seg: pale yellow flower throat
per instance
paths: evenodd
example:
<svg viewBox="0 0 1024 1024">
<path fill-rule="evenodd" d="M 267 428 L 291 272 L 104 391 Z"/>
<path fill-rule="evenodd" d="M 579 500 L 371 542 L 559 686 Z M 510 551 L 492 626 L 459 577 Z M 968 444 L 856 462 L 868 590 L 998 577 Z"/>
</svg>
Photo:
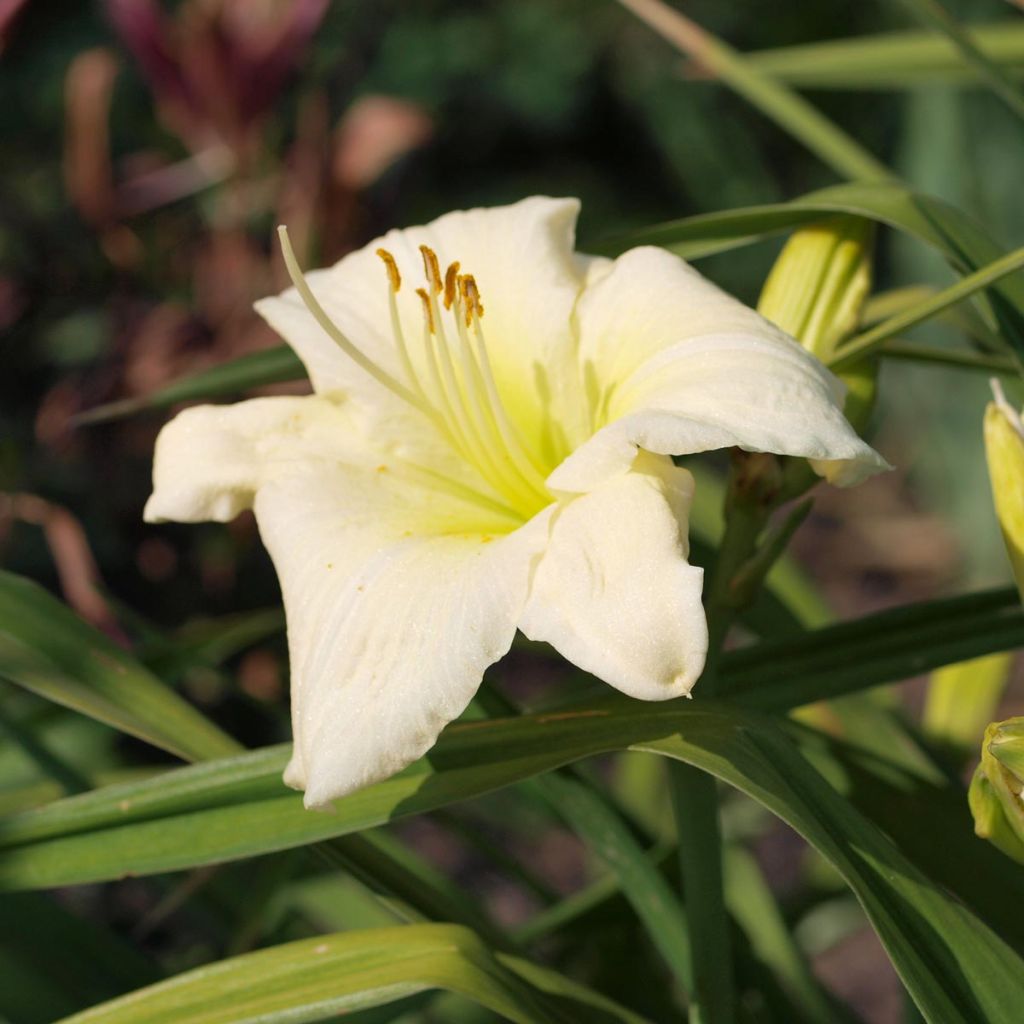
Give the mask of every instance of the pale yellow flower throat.
<svg viewBox="0 0 1024 1024">
<path fill-rule="evenodd" d="M 357 348 L 327 315 L 306 283 L 283 227 L 279 229 L 285 264 L 296 288 L 312 316 L 343 351 L 382 386 L 432 420 L 454 449 L 510 507 L 527 519 L 553 500 L 544 483 L 544 474 L 505 409 L 496 384 L 482 325 L 484 306 L 473 274 L 461 274 L 459 262 L 452 262 L 442 276 L 437 254 L 426 245 L 421 245 L 426 287 L 416 288 L 423 312 L 422 350 L 418 359 L 404 336 L 397 300 L 403 281 L 393 254 L 384 249 L 377 249 L 386 271 L 392 333 L 404 380 L 396 379 Z"/>
</svg>

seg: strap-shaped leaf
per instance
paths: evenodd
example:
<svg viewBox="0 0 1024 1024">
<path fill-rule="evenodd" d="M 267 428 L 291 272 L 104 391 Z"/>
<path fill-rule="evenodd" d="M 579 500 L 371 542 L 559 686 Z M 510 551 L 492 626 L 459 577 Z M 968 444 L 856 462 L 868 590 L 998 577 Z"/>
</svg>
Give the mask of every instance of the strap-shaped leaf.
<svg viewBox="0 0 1024 1024">
<path fill-rule="evenodd" d="M 137 1024 L 163 1022 L 178 1024 L 296 1024 L 330 1019 L 360 1009 L 385 1004 L 429 989 L 443 989 L 460 994 L 519 1024 L 568 1024 L 582 1019 L 600 1024 L 643 1024 L 643 1019 L 557 973 L 511 956 L 492 953 L 469 929 L 452 925 L 410 925 L 321 936 L 213 963 L 64 1019 L 63 1024 Z"/>
<path fill-rule="evenodd" d="M 844 213 L 871 219 L 913 236 L 940 251 L 961 274 L 974 271 L 1004 256 L 1004 251 L 976 221 L 948 203 L 916 192 L 902 184 L 886 182 L 840 184 L 817 191 L 786 203 L 762 205 L 685 218 L 632 233 L 604 247 L 606 251 L 619 252 L 639 244 L 661 245 L 689 259 L 732 249 L 831 214 Z M 1024 351 L 1024 272 L 1018 272 L 994 284 L 988 293 L 1001 327 L 1018 353 Z"/>
<path fill-rule="evenodd" d="M 428 757 L 399 776 L 339 801 L 333 814 L 309 813 L 276 779 L 287 752 L 274 748 L 220 763 L 175 770 L 158 779 L 80 796 L 8 820 L 0 829 L 0 886 L 43 887 L 176 869 L 290 847 L 360 829 L 471 797 L 593 754 L 629 747 L 672 756 L 713 773 L 756 799 L 794 827 L 840 871 L 860 899 L 907 986 L 929 1021 L 946 1024 L 984 1020 L 993 1024 L 1016 1024 L 1024 981 L 1024 962 L 980 920 L 927 878 L 808 764 L 792 742 L 768 719 L 711 701 L 654 706 L 610 701 L 569 712 L 459 725 L 449 730 Z"/>
<path fill-rule="evenodd" d="M 91 627 L 37 584 L 7 572 L 0 572 L 0 675 L 44 697 L 106 723 L 187 760 L 224 757 L 240 751 L 239 745 L 103 634 Z"/>
</svg>

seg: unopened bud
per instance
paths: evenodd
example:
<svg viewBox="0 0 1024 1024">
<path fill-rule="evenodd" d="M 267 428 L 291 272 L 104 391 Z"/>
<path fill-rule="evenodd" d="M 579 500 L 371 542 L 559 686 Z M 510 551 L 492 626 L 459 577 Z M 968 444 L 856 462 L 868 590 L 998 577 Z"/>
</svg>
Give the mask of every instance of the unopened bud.
<svg viewBox="0 0 1024 1024">
<path fill-rule="evenodd" d="M 820 359 L 827 362 L 840 344 L 856 330 L 871 284 L 871 246 L 873 238 L 873 224 L 861 218 L 837 216 L 797 230 L 788 240 L 768 276 L 759 299 L 758 311 L 797 340 Z"/>
<path fill-rule="evenodd" d="M 1024 800 L 1021 795 L 1024 788 L 1024 718 L 1019 717 L 988 725 L 982 746 L 981 761 L 969 788 L 969 804 L 975 823 L 975 832 L 1017 861 L 1024 863 Z"/>
<path fill-rule="evenodd" d="M 984 433 L 986 454 L 995 509 L 1003 535 L 1015 579 L 1024 600 L 1024 426 L 1019 415 L 1007 402 L 998 381 L 992 380 L 994 400 L 987 406 L 984 419 Z"/>
</svg>

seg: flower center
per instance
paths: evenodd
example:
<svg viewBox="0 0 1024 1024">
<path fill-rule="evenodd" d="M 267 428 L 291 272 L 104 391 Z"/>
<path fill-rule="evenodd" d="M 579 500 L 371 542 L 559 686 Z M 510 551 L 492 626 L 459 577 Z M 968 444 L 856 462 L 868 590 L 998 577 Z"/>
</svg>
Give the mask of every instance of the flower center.
<svg viewBox="0 0 1024 1024">
<path fill-rule="evenodd" d="M 358 349 L 329 318 L 307 285 L 291 248 L 285 228 L 280 234 L 285 263 L 293 283 L 311 314 L 346 354 L 390 392 L 429 418 L 464 462 L 473 468 L 494 496 L 478 494 L 492 504 L 496 498 L 518 518 L 527 519 L 554 500 L 544 484 L 545 475 L 506 410 L 496 384 L 483 328 L 484 306 L 474 275 L 461 272 L 460 262 L 452 262 L 443 274 L 436 253 L 426 245 L 420 246 L 426 286 L 416 288 L 422 311 L 423 326 L 418 354 L 406 340 L 396 300 L 403 283 L 395 257 L 385 249 L 376 250 L 386 272 L 392 334 L 402 373 L 402 380 L 391 375 Z"/>
</svg>

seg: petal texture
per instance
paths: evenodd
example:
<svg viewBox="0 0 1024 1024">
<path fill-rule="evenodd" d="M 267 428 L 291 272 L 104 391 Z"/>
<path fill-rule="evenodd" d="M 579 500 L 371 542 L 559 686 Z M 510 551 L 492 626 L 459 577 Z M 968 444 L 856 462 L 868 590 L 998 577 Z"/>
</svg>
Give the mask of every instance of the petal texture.
<svg viewBox="0 0 1024 1024">
<path fill-rule="evenodd" d="M 578 309 L 581 356 L 596 415 L 597 431 L 549 476 L 549 485 L 563 491 L 586 491 L 630 465 L 638 448 L 661 454 L 686 454 L 730 446 L 810 458 L 835 482 L 852 483 L 888 465 L 859 438 L 842 415 L 843 386 L 821 364 L 771 324 L 706 281 L 681 260 L 661 250 L 644 248 L 631 251 L 616 261 L 616 266 L 583 294 Z"/>
<path fill-rule="evenodd" d="M 305 804 L 315 808 L 392 774 L 427 752 L 446 723 L 459 715 L 477 690 L 485 669 L 508 650 L 527 594 L 531 571 L 547 537 L 549 510 L 505 537 L 457 531 L 458 508 L 416 493 L 414 486 L 384 474 L 338 469 L 276 480 L 260 489 L 255 502 L 257 521 L 280 578 L 288 621 L 295 751 L 285 781 L 306 791 Z"/>
<path fill-rule="evenodd" d="M 667 459 L 641 454 L 632 470 L 567 503 L 556 515 L 548 548 L 538 566 L 520 627 L 529 638 L 548 642 L 569 660 L 631 696 L 649 701 L 687 695 L 703 668 L 708 643 L 706 623 L 701 601 L 702 570 L 687 564 L 687 514 L 693 491 L 693 477 Z"/>
</svg>

